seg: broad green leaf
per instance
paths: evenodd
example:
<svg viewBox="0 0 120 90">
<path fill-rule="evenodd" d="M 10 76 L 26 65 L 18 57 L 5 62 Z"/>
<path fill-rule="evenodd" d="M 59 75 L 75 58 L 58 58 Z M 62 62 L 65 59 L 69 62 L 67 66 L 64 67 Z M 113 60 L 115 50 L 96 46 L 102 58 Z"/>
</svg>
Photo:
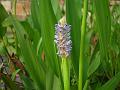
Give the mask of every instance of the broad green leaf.
<svg viewBox="0 0 120 90">
<path fill-rule="evenodd" d="M 70 24 L 72 29 L 71 30 L 72 45 L 72 61 L 75 72 L 78 77 L 78 68 L 79 64 L 78 66 L 79 62 L 78 64 L 79 61 L 79 57 L 80 47 L 80 32 L 81 34 L 80 28 L 81 24 L 80 17 L 80 10 L 81 10 L 80 6 L 81 8 L 80 4 L 80 0 L 66 0 L 66 15 L 67 23 Z"/>
<path fill-rule="evenodd" d="M 58 21 L 62 16 L 62 10 L 60 10 L 60 1 L 58 0 L 51 0 L 52 8 L 53 6 L 54 13 Z"/>
<path fill-rule="evenodd" d="M 99 38 L 100 44 L 99 42 L 100 46 L 100 57 L 102 61 L 101 61 L 105 72 L 109 71 L 107 70 L 110 69 L 109 64 L 108 56 L 108 52 L 110 44 L 111 29 L 111 20 L 109 7 L 109 3 L 108 1 L 110 0 L 94 0 L 95 13 L 96 19 L 96 24 L 97 26 L 96 31 L 98 32 Z"/>
<path fill-rule="evenodd" d="M 57 56 L 54 43 L 54 31 L 55 31 L 54 27 L 56 23 L 57 23 L 56 18 L 54 14 L 53 7 L 52 9 L 51 1 L 49 0 L 38 0 L 39 2 L 39 7 L 40 7 L 39 9 L 41 21 L 40 20 L 41 24 L 40 22 L 41 30 L 41 34 L 44 48 L 43 46 L 43 48 L 45 52 L 45 54 L 46 60 L 45 58 L 48 67 L 52 68 L 52 69 L 57 76 L 59 75 L 60 71 L 60 66 L 58 62 L 59 62 L 57 58 Z"/>
<path fill-rule="evenodd" d="M 50 69 L 53 70 L 53 74 L 54 72 L 56 76 L 59 77 L 60 77 L 62 83 L 62 77 L 60 67 L 60 62 L 57 57 L 55 45 L 54 40 L 54 36 L 55 28 L 54 28 L 56 23 L 57 23 L 56 17 L 55 17 L 51 2 L 50 0 L 38 0 L 39 6 L 39 10 L 38 10 L 40 17 L 41 34 L 42 40 L 43 50 L 45 55 L 45 59 L 46 65 L 47 66 L 46 69 L 48 68 L 52 68 Z"/>
</svg>

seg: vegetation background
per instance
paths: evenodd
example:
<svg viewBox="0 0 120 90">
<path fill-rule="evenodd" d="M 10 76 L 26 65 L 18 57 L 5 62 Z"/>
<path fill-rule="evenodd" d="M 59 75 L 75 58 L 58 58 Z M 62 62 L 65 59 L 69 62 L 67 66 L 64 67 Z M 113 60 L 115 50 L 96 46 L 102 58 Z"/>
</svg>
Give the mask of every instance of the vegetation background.
<svg viewBox="0 0 120 90">
<path fill-rule="evenodd" d="M 55 53 L 57 52 L 56 47 L 54 43 L 54 34 L 55 30 L 54 27 L 57 22 L 66 14 L 67 23 L 72 26 L 71 32 L 72 48 L 71 57 L 67 58 L 69 71 L 70 80 L 68 80 L 70 84 L 70 90 L 119 90 L 120 88 L 120 27 L 120 0 L 88 0 L 88 4 L 86 0 L 66 0 L 66 2 L 63 0 L 30 0 L 32 1 L 26 0 L 11 0 L 0 0 L 0 89 L 3 90 L 65 90 L 64 81 L 63 77 L 64 77 L 63 73 L 61 69 L 61 58 Z M 65 68 L 62 70 L 65 71 Z"/>
</svg>

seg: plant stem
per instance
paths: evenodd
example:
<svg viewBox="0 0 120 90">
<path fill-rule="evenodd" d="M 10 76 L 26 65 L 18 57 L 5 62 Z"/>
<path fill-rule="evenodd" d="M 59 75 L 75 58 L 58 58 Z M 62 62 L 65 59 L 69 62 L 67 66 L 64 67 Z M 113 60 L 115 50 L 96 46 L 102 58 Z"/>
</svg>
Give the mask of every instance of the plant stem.
<svg viewBox="0 0 120 90">
<path fill-rule="evenodd" d="M 12 9 L 13 15 L 16 15 L 16 2 L 18 1 L 14 0 L 13 0 L 12 5 Z"/>
<path fill-rule="evenodd" d="M 64 90 L 70 90 L 70 85 L 69 72 L 68 60 L 65 59 L 67 58 L 62 58 L 62 62 L 61 66 L 63 79 L 64 85 Z"/>
<path fill-rule="evenodd" d="M 78 86 L 78 90 L 82 90 L 82 84 L 83 80 L 82 82 L 83 74 L 83 61 L 84 47 L 85 35 L 86 25 L 87 11 L 88 4 L 88 0 L 84 0 L 83 4 L 84 2 L 83 15 L 82 21 L 81 32 L 81 39 L 80 48 L 80 52 L 79 65 L 79 77 Z"/>
</svg>

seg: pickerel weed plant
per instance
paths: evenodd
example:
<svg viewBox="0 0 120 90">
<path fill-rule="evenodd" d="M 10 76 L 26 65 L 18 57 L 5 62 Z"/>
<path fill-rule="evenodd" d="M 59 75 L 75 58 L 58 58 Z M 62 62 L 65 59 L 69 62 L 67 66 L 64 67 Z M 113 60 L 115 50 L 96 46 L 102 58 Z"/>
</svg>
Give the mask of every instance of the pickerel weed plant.
<svg viewBox="0 0 120 90">
<path fill-rule="evenodd" d="M 55 35 L 55 40 L 54 40 L 57 45 L 58 53 L 57 53 L 62 59 L 61 67 L 62 71 L 61 69 L 63 78 L 64 86 L 64 90 L 70 90 L 70 84 L 69 69 L 68 60 L 67 59 L 70 55 L 70 54 L 72 47 L 71 48 L 72 41 L 70 40 L 71 36 L 70 35 L 71 25 L 69 25 L 66 23 L 66 19 L 65 16 L 57 23 L 59 24 L 55 24 L 55 30 L 56 28 Z"/>
<path fill-rule="evenodd" d="M 0 80 L 0 89 L 5 90 L 119 90 L 120 86 L 119 81 L 120 83 L 120 15 L 119 8 L 120 10 L 120 5 L 112 3 L 111 0 L 30 0 L 30 14 L 25 19 L 21 20 L 16 14 L 17 14 L 16 10 L 17 0 L 12 0 L 12 11 L 8 13 L 3 6 L 0 1 Z"/>
<path fill-rule="evenodd" d="M 57 45 L 58 53 L 57 54 L 62 58 L 68 58 L 66 57 L 70 56 L 70 54 L 72 47 L 71 48 L 72 41 L 70 40 L 71 36 L 70 35 L 71 25 L 68 25 L 64 19 L 63 17 L 60 22 L 57 23 L 59 24 L 55 24 L 55 30 L 56 28 L 55 35 L 55 40 L 54 40 Z"/>
</svg>

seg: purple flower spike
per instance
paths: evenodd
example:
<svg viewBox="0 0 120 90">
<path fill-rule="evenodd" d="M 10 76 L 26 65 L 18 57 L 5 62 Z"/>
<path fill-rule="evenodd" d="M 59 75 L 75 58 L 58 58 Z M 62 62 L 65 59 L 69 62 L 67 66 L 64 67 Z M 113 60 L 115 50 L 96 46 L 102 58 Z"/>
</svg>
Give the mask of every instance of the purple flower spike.
<svg viewBox="0 0 120 90">
<path fill-rule="evenodd" d="M 57 46 L 58 51 L 57 54 L 61 57 L 68 57 L 70 54 L 72 47 L 71 48 L 72 42 L 70 39 L 71 38 L 70 35 L 71 25 L 65 24 L 67 23 L 63 24 L 59 23 L 57 24 L 55 24 L 55 31 L 56 29 L 55 34 L 55 40 L 54 40 Z"/>
</svg>

